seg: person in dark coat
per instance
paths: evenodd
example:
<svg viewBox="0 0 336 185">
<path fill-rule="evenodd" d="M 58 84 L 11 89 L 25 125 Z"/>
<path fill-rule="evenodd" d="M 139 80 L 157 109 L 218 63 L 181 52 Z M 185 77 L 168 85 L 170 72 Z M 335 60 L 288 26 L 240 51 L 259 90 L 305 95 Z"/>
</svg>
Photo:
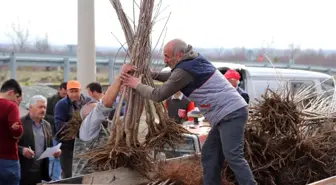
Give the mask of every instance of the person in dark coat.
<svg viewBox="0 0 336 185">
<path fill-rule="evenodd" d="M 47 99 L 47 107 L 45 119 L 47 121 L 50 123 L 53 130 L 53 134 L 55 134 L 54 131 L 54 110 L 56 105 L 58 101 L 67 96 L 67 82 L 62 82 L 64 83 L 61 83 L 56 94 L 52 96 Z"/>
<path fill-rule="evenodd" d="M 20 185 L 34 185 L 43 181 L 50 181 L 51 179 L 49 175 L 49 158 L 45 158 L 40 160 L 37 160 L 41 155 L 48 147 L 52 147 L 52 137 L 50 124 L 45 120 L 43 119 L 46 113 L 47 99 L 40 95 L 35 95 L 30 99 L 29 104 L 29 113 L 25 116 L 21 118 L 22 126 L 23 124 L 24 131 L 23 135 L 19 141 L 19 155 L 21 170 L 21 176 Z M 61 153 L 60 149 L 58 152 L 54 153 L 54 157 L 59 157 Z"/>
<path fill-rule="evenodd" d="M 232 69 L 229 69 L 224 75 L 228 81 L 232 84 L 232 86 L 236 88 L 240 95 L 243 97 L 247 104 L 249 104 L 249 98 L 250 100 L 248 93 L 238 86 L 240 81 L 241 76 L 240 75 L 238 72 Z"/>
<path fill-rule="evenodd" d="M 187 116 L 187 113 L 191 111 L 195 108 L 195 106 L 194 102 L 191 101 L 186 98 L 182 93 L 182 92 L 179 91 L 165 101 L 164 104 L 168 112 L 168 116 L 176 121 L 176 123 L 182 124 L 185 121 L 192 121 L 195 119 Z M 184 115 L 180 115 L 179 112 L 179 110 L 184 110 L 185 112 L 185 114 Z"/>
<path fill-rule="evenodd" d="M 51 126 L 53 138 L 53 144 L 54 146 L 58 144 L 58 141 L 54 139 L 55 135 L 56 131 L 55 132 L 54 115 L 54 110 L 57 103 L 63 98 L 67 96 L 67 82 L 62 82 L 64 83 L 61 83 L 56 94 L 52 96 L 47 99 L 47 108 L 46 113 L 45 120 L 49 122 Z M 49 165 L 50 169 L 49 169 L 52 180 L 60 180 L 61 178 L 61 172 L 62 172 L 59 158 L 50 158 L 50 163 Z"/>
<path fill-rule="evenodd" d="M 73 152 L 74 148 L 75 136 L 72 140 L 62 139 L 64 134 L 63 132 L 67 127 L 67 122 L 71 120 L 72 115 L 75 111 L 79 112 L 82 107 L 93 99 L 87 96 L 86 96 L 81 93 L 81 85 L 79 81 L 74 80 L 70 80 L 67 84 L 67 96 L 58 102 L 55 107 L 55 112 L 54 116 L 56 132 L 55 137 L 57 141 L 62 143 L 61 150 L 62 148 L 62 154 L 60 157 L 60 162 L 62 170 L 62 178 L 68 178 L 72 177 L 72 170 Z"/>
</svg>

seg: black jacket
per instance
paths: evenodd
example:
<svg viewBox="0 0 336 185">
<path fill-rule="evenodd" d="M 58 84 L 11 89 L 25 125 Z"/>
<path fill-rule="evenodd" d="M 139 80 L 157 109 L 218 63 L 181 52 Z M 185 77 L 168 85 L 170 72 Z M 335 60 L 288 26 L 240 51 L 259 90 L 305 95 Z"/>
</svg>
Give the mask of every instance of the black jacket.
<svg viewBox="0 0 336 185">
<path fill-rule="evenodd" d="M 239 87 L 238 86 L 237 90 L 241 96 L 245 99 L 246 103 L 249 104 L 249 100 L 250 100 L 248 93 L 241 88 Z"/>
<path fill-rule="evenodd" d="M 49 122 L 51 126 L 53 132 L 51 133 L 55 133 L 54 120 L 54 110 L 56 105 L 58 101 L 62 99 L 59 95 L 58 93 L 52 96 L 47 99 L 47 108 L 46 113 L 45 120 Z"/>
<path fill-rule="evenodd" d="M 34 162 L 35 159 L 29 159 L 23 156 L 23 148 L 26 147 L 31 147 L 31 149 L 35 151 L 35 143 L 33 129 L 33 123 L 29 115 L 27 115 L 23 117 L 22 116 L 21 121 L 23 126 L 24 132 L 18 143 L 19 147 L 19 156 L 21 168 L 21 180 L 28 179 L 29 179 L 29 170 L 32 166 Z M 52 147 L 52 137 L 50 124 L 45 120 L 43 120 L 43 128 L 45 139 L 45 149 L 48 147 Z M 40 159 L 42 160 L 41 169 L 41 173 L 42 180 L 46 181 L 50 181 L 51 179 L 49 175 L 49 159 L 47 158 L 43 158 L 45 159 Z"/>
</svg>

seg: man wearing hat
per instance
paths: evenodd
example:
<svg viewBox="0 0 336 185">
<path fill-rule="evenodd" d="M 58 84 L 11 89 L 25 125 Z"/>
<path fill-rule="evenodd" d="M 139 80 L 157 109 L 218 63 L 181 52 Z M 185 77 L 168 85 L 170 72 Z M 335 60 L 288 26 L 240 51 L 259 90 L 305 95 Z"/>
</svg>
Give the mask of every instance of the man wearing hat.
<svg viewBox="0 0 336 185">
<path fill-rule="evenodd" d="M 248 93 L 238 86 L 239 85 L 241 76 L 240 75 L 236 70 L 230 69 L 224 74 L 224 75 L 228 81 L 232 84 L 232 86 L 236 88 L 240 95 L 243 97 L 247 104 L 249 104 L 249 97 Z"/>
<path fill-rule="evenodd" d="M 72 165 L 73 155 L 74 143 L 75 137 L 71 140 L 61 140 L 62 136 L 62 131 L 66 128 L 66 124 L 72 117 L 72 113 L 75 111 L 79 111 L 84 105 L 92 100 L 90 97 L 84 96 L 81 92 L 81 85 L 78 81 L 74 80 L 70 80 L 67 84 L 67 96 L 62 99 L 56 104 L 55 109 L 55 117 L 54 115 L 55 123 L 55 128 L 56 132 L 55 136 L 58 141 L 62 143 L 61 149 L 62 153 L 60 157 L 63 178 L 68 178 L 72 176 Z"/>
</svg>

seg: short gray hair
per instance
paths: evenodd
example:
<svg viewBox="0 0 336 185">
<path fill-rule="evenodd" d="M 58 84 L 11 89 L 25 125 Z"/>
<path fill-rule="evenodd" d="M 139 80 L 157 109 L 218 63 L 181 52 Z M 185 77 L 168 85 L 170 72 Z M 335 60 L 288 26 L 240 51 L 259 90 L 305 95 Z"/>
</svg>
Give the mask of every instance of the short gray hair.
<svg viewBox="0 0 336 185">
<path fill-rule="evenodd" d="M 171 42 L 173 42 L 173 52 L 174 56 L 179 52 L 186 53 L 188 49 L 188 44 L 182 40 L 180 39 L 175 39 Z"/>
<path fill-rule="evenodd" d="M 34 95 L 33 98 L 32 96 L 26 106 L 27 109 L 31 106 L 36 104 L 38 101 L 42 101 L 46 103 L 44 104 L 47 105 L 47 100 L 44 96 L 40 95 Z"/>
</svg>

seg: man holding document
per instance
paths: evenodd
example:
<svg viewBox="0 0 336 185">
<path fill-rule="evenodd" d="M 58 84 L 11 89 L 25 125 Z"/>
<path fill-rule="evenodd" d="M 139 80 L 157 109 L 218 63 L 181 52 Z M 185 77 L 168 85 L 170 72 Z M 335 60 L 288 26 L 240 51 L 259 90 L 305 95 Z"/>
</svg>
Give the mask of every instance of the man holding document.
<svg viewBox="0 0 336 185">
<path fill-rule="evenodd" d="M 48 147 L 52 147 L 52 131 L 50 125 L 47 121 L 43 119 L 46 113 L 47 99 L 41 95 L 37 95 L 32 97 L 29 101 L 29 113 L 25 116 L 21 118 L 21 121 L 24 129 L 24 133 L 19 142 L 19 154 L 21 169 L 21 176 L 20 185 L 30 185 L 39 183 L 43 181 L 50 181 L 51 179 L 49 175 L 49 159 L 48 157 L 38 160 L 42 154 Z M 58 150 L 54 154 L 53 153 L 54 157 L 59 157 L 62 151 Z"/>
</svg>

